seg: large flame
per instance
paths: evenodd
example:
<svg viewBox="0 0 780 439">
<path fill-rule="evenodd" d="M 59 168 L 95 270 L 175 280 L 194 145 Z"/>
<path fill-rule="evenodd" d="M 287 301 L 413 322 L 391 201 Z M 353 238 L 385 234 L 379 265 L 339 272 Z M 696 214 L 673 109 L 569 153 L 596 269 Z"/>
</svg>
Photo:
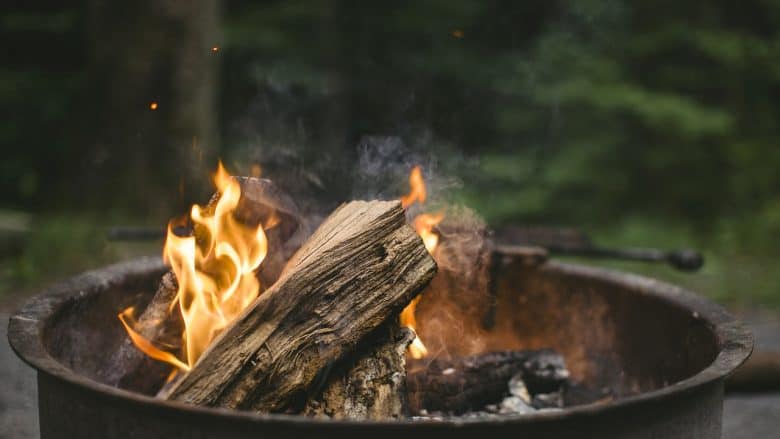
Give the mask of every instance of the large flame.
<svg viewBox="0 0 780 439">
<path fill-rule="evenodd" d="M 190 217 L 194 226 L 194 235 L 183 237 L 174 234 L 172 224 L 169 224 L 163 255 L 166 263 L 170 265 L 178 282 L 178 291 L 172 307 L 177 307 L 183 319 L 184 329 L 182 336 L 184 360 L 157 347 L 133 329 L 132 308 L 123 311 L 119 317 L 136 347 L 151 357 L 169 363 L 182 370 L 187 370 L 192 367 L 214 338 L 244 309 L 259 295 L 260 283 L 254 273 L 267 254 L 267 241 L 263 226 L 249 227 L 237 221 L 232 215 L 239 202 L 241 191 L 239 183 L 231 177 L 220 163 L 214 178 L 214 182 L 221 195 L 215 207 L 207 209 L 194 205 L 191 210 Z"/>
<path fill-rule="evenodd" d="M 412 223 L 413 226 L 422 239 L 425 247 L 432 256 L 438 244 L 439 236 L 433 229 L 439 223 L 443 220 L 444 216 L 442 213 L 424 213 L 415 217 Z M 427 193 L 420 166 L 415 166 L 412 170 L 409 177 L 410 191 L 407 195 L 401 197 L 402 207 L 407 208 L 416 202 L 421 205 L 425 203 Z M 417 325 L 415 315 L 416 307 L 422 295 L 417 295 L 400 314 L 400 324 L 416 331 Z M 409 347 L 409 354 L 416 359 L 423 358 L 429 352 L 418 335 Z"/>
</svg>

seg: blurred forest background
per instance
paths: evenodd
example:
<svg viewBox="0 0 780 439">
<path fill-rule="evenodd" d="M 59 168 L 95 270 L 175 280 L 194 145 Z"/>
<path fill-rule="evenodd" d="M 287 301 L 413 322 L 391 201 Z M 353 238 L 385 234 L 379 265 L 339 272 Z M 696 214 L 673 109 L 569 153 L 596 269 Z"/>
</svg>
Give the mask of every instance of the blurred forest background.
<svg viewBox="0 0 780 439">
<path fill-rule="evenodd" d="M 378 149 L 403 162 L 423 161 L 426 172 L 443 177 L 446 199 L 473 207 L 491 224 L 539 224 L 577 226 L 603 245 L 700 248 L 707 258 L 703 271 L 683 275 L 666 266 L 631 263 L 608 264 L 678 282 L 730 304 L 780 306 L 780 147 L 780 2 L 768 0 L 687 2 L 661 0 L 445 1 L 353 1 L 143 0 L 132 2 L 34 0 L 3 5 L 0 28 L 5 54 L 0 71 L 0 99 L 4 114 L 0 127 L 0 295 L 31 290 L 62 275 L 139 253 L 158 253 L 161 243 L 133 244 L 106 241 L 105 229 L 113 225 L 162 226 L 192 203 L 207 200 L 209 175 L 220 156 L 234 173 L 247 173 L 258 163 L 266 175 L 287 183 L 298 196 L 332 205 L 353 195 L 360 180 L 361 147 L 374 136 L 394 136 Z M 406 191 L 402 174 L 385 195 Z"/>
</svg>

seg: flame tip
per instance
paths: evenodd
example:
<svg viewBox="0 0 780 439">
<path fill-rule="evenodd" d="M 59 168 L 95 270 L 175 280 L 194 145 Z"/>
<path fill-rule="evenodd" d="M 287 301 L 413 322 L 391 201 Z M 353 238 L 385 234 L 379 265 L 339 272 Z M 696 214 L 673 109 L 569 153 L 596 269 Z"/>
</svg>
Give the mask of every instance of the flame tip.
<svg viewBox="0 0 780 439">
<path fill-rule="evenodd" d="M 425 247 L 429 253 L 433 254 L 438 244 L 439 236 L 433 229 L 445 217 L 441 211 L 436 213 L 423 213 L 415 217 L 412 224 L 422 240 Z M 428 350 L 417 333 L 417 324 L 415 314 L 417 304 L 422 296 L 418 294 L 407 306 L 400 315 L 400 323 L 404 326 L 408 327 L 415 331 L 415 338 L 408 348 L 408 353 L 412 358 L 419 359 L 428 355 Z M 409 178 L 410 192 L 400 198 L 402 207 L 407 208 L 416 202 L 423 206 L 427 197 L 427 193 L 421 166 L 416 164 L 410 171 Z"/>
<path fill-rule="evenodd" d="M 170 310 L 178 309 L 184 324 L 183 339 L 183 361 L 171 353 L 163 351 L 134 331 L 130 323 L 132 314 L 124 314 L 133 308 L 126 309 L 119 317 L 134 344 L 149 357 L 166 362 L 182 370 L 189 370 L 214 339 L 260 292 L 260 284 L 254 273 L 267 255 L 267 239 L 262 224 L 256 227 L 250 227 L 236 220 L 234 216 L 241 193 L 241 188 L 237 180 L 233 179 L 220 160 L 212 179 L 221 194 L 213 207 L 192 206 L 189 218 L 192 222 L 194 234 L 189 236 L 177 236 L 174 231 L 178 220 L 170 220 L 163 250 L 164 261 L 170 266 L 178 282 L 178 289 Z"/>
</svg>

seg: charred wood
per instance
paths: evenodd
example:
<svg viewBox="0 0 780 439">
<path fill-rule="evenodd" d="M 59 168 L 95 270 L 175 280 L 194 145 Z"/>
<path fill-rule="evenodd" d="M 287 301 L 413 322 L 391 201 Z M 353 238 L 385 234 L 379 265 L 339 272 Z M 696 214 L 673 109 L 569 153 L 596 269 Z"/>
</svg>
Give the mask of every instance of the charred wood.
<svg viewBox="0 0 780 439">
<path fill-rule="evenodd" d="M 183 324 L 180 313 L 172 305 L 177 293 L 177 283 L 174 274 L 170 272 L 163 276 L 157 291 L 137 320 L 133 329 L 141 336 L 159 346 L 166 346 L 171 350 L 175 351 L 181 348 L 181 336 L 183 328 Z M 153 359 L 136 348 L 128 337 L 121 342 L 119 347 L 113 354 L 113 358 L 111 362 L 114 366 L 110 371 L 106 381 L 119 387 L 147 394 L 154 394 L 163 384 L 166 378 L 172 372 L 172 366 Z"/>
<path fill-rule="evenodd" d="M 267 290 L 215 340 L 190 371 L 174 384 L 165 397 L 193 404 L 269 412 L 301 411 L 313 383 L 323 370 L 353 352 L 360 342 L 382 324 L 392 319 L 426 286 L 436 271 L 436 266 L 419 237 L 406 223 L 404 212 L 399 202 L 356 202 L 343 205 L 328 218 L 289 261 L 278 281 Z"/>
<path fill-rule="evenodd" d="M 420 413 L 421 410 L 436 411 L 458 414 L 473 410 L 479 410 L 489 404 L 500 402 L 507 393 L 509 380 L 519 373 L 531 394 L 541 393 L 557 390 L 567 379 L 569 374 L 561 355 L 549 350 L 537 351 L 503 351 L 450 359 L 414 360 L 410 362 L 407 383 L 411 413 Z"/>
<path fill-rule="evenodd" d="M 311 232 L 309 225 L 292 198 L 270 180 L 251 177 L 232 177 L 239 183 L 241 190 L 239 202 L 233 215 L 240 222 L 250 227 L 263 226 L 268 242 L 268 253 L 257 272 L 262 288 L 266 288 L 277 280 L 285 264 L 296 250 L 300 247 Z M 212 213 L 221 194 L 214 194 L 206 207 L 206 212 Z M 196 238 L 200 232 L 196 228 L 195 232 Z"/>
</svg>

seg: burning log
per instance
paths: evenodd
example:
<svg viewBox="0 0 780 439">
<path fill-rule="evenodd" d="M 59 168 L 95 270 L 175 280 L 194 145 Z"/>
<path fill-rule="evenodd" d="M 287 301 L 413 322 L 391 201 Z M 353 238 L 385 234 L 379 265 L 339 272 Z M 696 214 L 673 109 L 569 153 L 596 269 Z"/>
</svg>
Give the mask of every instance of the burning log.
<svg viewBox="0 0 780 439">
<path fill-rule="evenodd" d="M 309 400 L 304 413 L 310 416 L 337 419 L 366 420 L 398 419 L 407 415 L 406 380 L 405 358 L 407 349 L 416 336 L 411 329 L 399 326 L 396 321 L 388 323 L 378 331 L 378 336 L 369 337 L 365 347 L 358 350 L 358 354 L 340 364 L 334 373 L 330 375 L 321 394 Z"/>
<path fill-rule="evenodd" d="M 129 334 L 137 334 L 145 340 L 151 340 L 156 345 L 167 345 L 179 348 L 183 322 L 180 313 L 172 312 L 172 305 L 177 293 L 177 284 L 174 274 L 170 272 L 163 276 L 156 293 L 136 322 L 132 324 L 126 321 L 131 318 L 132 308 L 122 313 L 121 320 L 127 327 Z M 160 362 L 138 350 L 129 339 L 124 339 L 115 354 L 112 362 L 115 366 L 108 371 L 111 375 L 106 378 L 107 382 L 120 387 L 148 394 L 154 394 L 162 385 L 166 377 L 171 372 L 171 368 L 168 364 Z"/>
<path fill-rule="evenodd" d="M 171 372 L 171 365 L 158 361 L 165 357 L 168 363 L 175 362 L 175 357 L 166 353 L 181 351 L 181 337 L 183 326 L 182 316 L 175 307 L 178 286 L 174 272 L 168 272 L 163 277 L 158 290 L 136 322 L 132 321 L 133 309 L 126 310 L 119 316 L 135 343 L 143 343 L 148 346 L 145 353 L 134 346 L 130 339 L 123 341 L 118 350 L 113 354 L 115 367 L 110 371 L 106 381 L 116 386 L 148 394 L 154 394 L 160 389 L 165 379 Z M 308 227 L 293 200 L 269 180 L 245 177 L 231 177 L 239 183 L 241 195 L 233 215 L 235 219 L 247 226 L 255 228 L 262 224 L 270 227 L 266 231 L 269 249 L 269 255 L 263 262 L 259 277 L 262 285 L 269 285 L 276 281 L 284 264 L 308 234 Z M 220 193 L 215 193 L 204 210 L 212 214 L 220 197 Z M 165 352 L 154 347 L 166 347 Z M 150 352 L 157 352 L 157 356 L 149 356 Z M 196 228 L 195 233 L 206 233 Z"/>
<path fill-rule="evenodd" d="M 293 199 L 270 180 L 250 177 L 237 177 L 232 177 L 239 183 L 241 195 L 233 215 L 238 221 L 247 226 L 255 228 L 259 225 L 263 225 L 268 241 L 268 252 L 258 273 L 261 285 L 269 286 L 277 280 L 285 264 L 308 236 L 310 232 L 308 225 Z M 216 207 L 220 194 L 216 193 L 212 197 L 204 211 L 211 213 Z"/>
<path fill-rule="evenodd" d="M 550 392 L 559 388 L 569 376 L 562 356 L 550 350 L 537 351 L 503 351 L 450 359 L 438 359 L 430 361 L 414 360 L 410 364 L 407 382 L 410 408 L 413 413 L 419 413 L 423 410 L 460 414 L 470 410 L 478 410 L 488 404 L 499 402 L 507 391 L 508 382 L 517 374 L 521 374 L 523 380 L 531 394 Z"/>
<path fill-rule="evenodd" d="M 279 280 L 267 290 L 215 339 L 190 371 L 168 389 L 165 398 L 201 405 L 254 410 L 264 412 L 299 411 L 314 381 L 322 371 L 354 350 L 362 340 L 382 324 L 396 318 L 401 309 L 426 286 L 436 271 L 436 266 L 417 235 L 406 223 L 404 212 L 399 202 L 353 202 L 343 205 L 330 216 L 288 262 Z"/>
</svg>

